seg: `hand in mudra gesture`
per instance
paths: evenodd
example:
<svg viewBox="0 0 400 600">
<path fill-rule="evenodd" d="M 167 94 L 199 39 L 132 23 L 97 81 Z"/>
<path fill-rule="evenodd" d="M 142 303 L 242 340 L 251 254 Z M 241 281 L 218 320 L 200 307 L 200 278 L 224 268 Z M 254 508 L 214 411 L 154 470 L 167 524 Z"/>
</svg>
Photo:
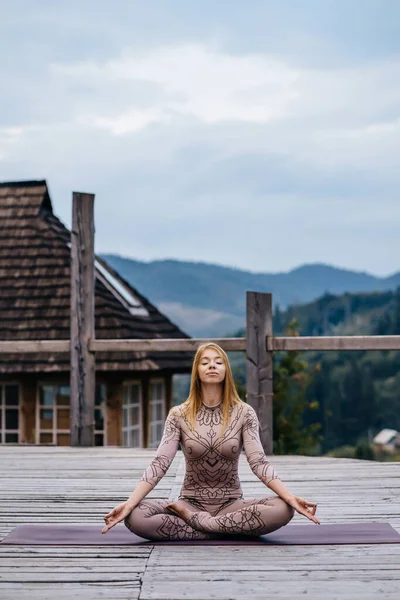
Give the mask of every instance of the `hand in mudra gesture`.
<svg viewBox="0 0 400 600">
<path fill-rule="evenodd" d="M 110 529 L 117 524 L 125 519 L 133 510 L 133 506 L 126 501 L 117 506 L 107 514 L 103 517 L 106 524 L 102 530 L 102 534 L 105 534 Z"/>
<path fill-rule="evenodd" d="M 320 521 L 314 516 L 317 508 L 317 504 L 313 503 L 302 498 L 297 496 L 291 496 L 287 501 L 288 504 L 293 507 L 295 511 L 309 519 L 316 524 L 320 524 Z"/>
</svg>

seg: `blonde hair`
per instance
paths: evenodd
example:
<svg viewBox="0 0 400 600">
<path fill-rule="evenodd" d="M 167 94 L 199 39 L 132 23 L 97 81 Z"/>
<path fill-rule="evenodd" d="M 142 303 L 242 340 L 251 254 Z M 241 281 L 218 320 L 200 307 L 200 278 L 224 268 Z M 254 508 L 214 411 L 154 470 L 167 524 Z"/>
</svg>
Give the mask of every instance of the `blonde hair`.
<svg viewBox="0 0 400 600">
<path fill-rule="evenodd" d="M 222 383 L 222 397 L 221 404 L 223 432 L 228 424 L 231 410 L 235 405 L 242 402 L 237 392 L 232 373 L 228 357 L 224 350 L 218 345 L 214 343 L 207 343 L 202 345 L 198 348 L 194 357 L 192 368 L 190 389 L 188 398 L 182 405 L 182 412 L 194 429 L 196 422 L 196 416 L 202 405 L 202 393 L 201 382 L 199 376 L 199 366 L 203 352 L 207 349 L 212 349 L 216 351 L 223 361 L 226 369 L 225 377 Z"/>
</svg>

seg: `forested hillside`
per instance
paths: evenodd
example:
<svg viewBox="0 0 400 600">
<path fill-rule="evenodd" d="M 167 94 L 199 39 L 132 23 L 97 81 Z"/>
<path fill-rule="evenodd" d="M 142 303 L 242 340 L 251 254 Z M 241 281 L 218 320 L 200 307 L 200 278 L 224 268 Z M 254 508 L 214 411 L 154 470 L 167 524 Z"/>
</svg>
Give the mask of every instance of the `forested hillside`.
<svg viewBox="0 0 400 600">
<path fill-rule="evenodd" d="M 318 409 L 306 414 L 305 425 L 315 422 L 321 422 L 322 453 L 345 444 L 354 445 L 358 442 L 370 438 L 382 428 L 392 428 L 400 430 L 400 352 L 392 351 L 383 352 L 355 351 L 349 352 L 337 352 L 301 353 L 314 371 L 306 392 L 309 403 L 318 401 Z M 371 294 L 346 294 L 341 296 L 327 295 L 310 304 L 294 306 L 285 311 L 277 311 L 274 321 L 274 334 L 281 334 L 294 318 L 298 323 L 300 335 L 359 335 L 363 334 L 400 335 L 400 287 L 397 291 Z M 241 367 L 237 367 L 243 376 L 244 362 Z"/>
<path fill-rule="evenodd" d="M 314 375 L 306 394 L 310 401 L 317 400 L 319 404 L 318 419 L 322 423 L 323 446 L 324 451 L 347 444 L 354 445 L 362 438 L 367 439 L 384 427 L 400 429 L 400 352 L 391 351 L 383 352 L 330 352 L 318 353 L 307 356 L 312 365 L 320 364 L 320 368 Z M 340 297 L 326 296 L 307 306 L 289 309 L 282 317 L 281 330 L 292 317 L 297 317 L 302 335 L 353 335 L 360 334 L 400 335 L 400 290 L 378 294 L 345 295 Z"/>
</svg>

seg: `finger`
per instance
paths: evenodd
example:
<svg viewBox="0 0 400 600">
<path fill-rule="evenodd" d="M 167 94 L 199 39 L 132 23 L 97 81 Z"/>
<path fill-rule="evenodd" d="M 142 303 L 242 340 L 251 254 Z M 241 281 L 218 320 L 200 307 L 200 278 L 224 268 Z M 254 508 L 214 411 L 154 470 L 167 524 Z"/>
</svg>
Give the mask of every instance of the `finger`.
<svg viewBox="0 0 400 600">
<path fill-rule="evenodd" d="M 313 507 L 307 507 L 307 509 L 306 509 L 310 514 L 315 515 L 317 508 L 315 504 Z"/>
<path fill-rule="evenodd" d="M 105 528 L 111 529 L 113 527 L 122 521 L 123 521 L 123 517 L 120 516 L 120 517 L 117 518 L 117 517 L 111 520 L 107 523 Z"/>
<path fill-rule="evenodd" d="M 306 510 L 307 511 L 299 511 L 300 513 L 301 514 L 306 517 L 310 520 L 316 524 L 320 524 L 319 520 L 311 514 Z"/>
<path fill-rule="evenodd" d="M 104 518 L 104 520 L 108 521 L 113 519 L 114 517 L 115 519 L 115 515 L 105 515 Z"/>
<path fill-rule="evenodd" d="M 320 524 L 320 522 L 317 518 L 312 515 L 308 515 L 308 518 L 313 522 L 316 524 Z"/>
<path fill-rule="evenodd" d="M 314 523 L 316 524 L 320 524 L 320 522 L 317 518 L 313 516 L 309 516 L 308 518 Z"/>
<path fill-rule="evenodd" d="M 111 520 L 107 523 L 106 524 L 102 531 L 102 533 L 105 533 L 120 522 L 118 519 L 114 519 L 112 520 Z"/>
</svg>

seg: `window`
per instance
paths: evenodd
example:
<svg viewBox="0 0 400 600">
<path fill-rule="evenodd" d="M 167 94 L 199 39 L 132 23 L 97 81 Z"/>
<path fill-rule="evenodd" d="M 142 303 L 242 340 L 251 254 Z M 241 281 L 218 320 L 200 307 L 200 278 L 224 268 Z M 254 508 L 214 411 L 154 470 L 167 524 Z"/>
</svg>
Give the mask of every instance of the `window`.
<svg viewBox="0 0 400 600">
<path fill-rule="evenodd" d="M 138 297 L 134 294 L 132 289 L 129 289 L 119 280 L 97 259 L 95 261 L 96 275 L 109 290 L 126 306 L 132 315 L 145 316 L 149 317 L 149 312 L 142 304 Z"/>
<path fill-rule="evenodd" d="M 19 395 L 19 385 L 15 383 L 8 384 L 0 384 L 0 444 L 13 443 L 19 443 L 20 410 Z"/>
<path fill-rule="evenodd" d="M 165 389 L 164 380 L 152 380 L 150 383 L 150 395 L 149 418 L 149 448 L 157 447 L 162 437 L 165 419 Z"/>
<path fill-rule="evenodd" d="M 36 429 L 37 443 L 42 444 L 54 444 L 60 446 L 70 446 L 70 385 L 44 384 L 39 384 L 39 400 L 37 404 L 37 424 Z M 104 445 L 104 422 L 106 391 L 106 386 L 103 384 L 96 384 L 95 391 L 95 445 L 100 446 Z"/>
<path fill-rule="evenodd" d="M 142 391 L 140 382 L 125 382 L 123 386 L 123 445 L 126 447 L 142 447 Z"/>
</svg>

